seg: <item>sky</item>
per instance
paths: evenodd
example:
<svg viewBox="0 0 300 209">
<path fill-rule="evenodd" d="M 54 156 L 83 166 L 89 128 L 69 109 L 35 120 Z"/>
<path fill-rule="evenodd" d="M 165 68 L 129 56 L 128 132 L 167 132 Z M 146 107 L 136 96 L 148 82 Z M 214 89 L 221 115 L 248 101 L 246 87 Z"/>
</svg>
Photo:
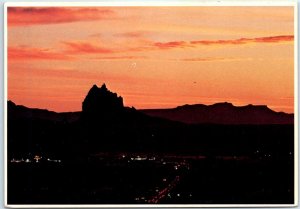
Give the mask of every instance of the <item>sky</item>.
<svg viewBox="0 0 300 209">
<path fill-rule="evenodd" d="M 230 102 L 237 106 L 252 104 L 257 105 L 265 105 L 276 111 L 294 113 L 294 7 L 249 6 L 245 7 L 206 7 L 202 6 L 182 7 L 8 7 L 8 99 L 19 105 L 50 110 L 58 112 L 81 111 L 82 102 L 93 84 L 100 86 L 105 82 L 107 88 L 123 97 L 125 106 L 133 106 L 138 109 L 171 108 L 186 104 L 212 104 L 220 102 Z"/>
</svg>

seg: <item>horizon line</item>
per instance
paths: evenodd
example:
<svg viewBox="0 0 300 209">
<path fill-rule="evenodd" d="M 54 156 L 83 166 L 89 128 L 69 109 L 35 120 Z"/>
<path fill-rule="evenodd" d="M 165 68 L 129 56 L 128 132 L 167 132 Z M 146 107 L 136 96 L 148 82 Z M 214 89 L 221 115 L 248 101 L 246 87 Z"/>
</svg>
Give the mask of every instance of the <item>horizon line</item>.
<svg viewBox="0 0 300 209">
<path fill-rule="evenodd" d="M 199 103 L 189 104 L 184 104 L 173 107 L 159 108 L 137 108 L 133 106 L 125 106 L 124 104 L 124 108 L 133 108 L 139 111 L 148 110 L 162 110 L 175 109 L 179 107 L 189 106 L 202 105 L 209 107 L 217 104 L 226 104 L 231 105 L 234 107 L 238 108 L 250 106 L 257 107 L 265 107 L 276 113 L 282 113 L 292 115 L 290 114 L 295 115 L 295 113 L 293 112 L 276 111 L 268 106 L 269 105 L 254 104 L 248 103 L 250 104 L 242 105 L 236 105 L 231 102 L 223 101 L 225 102 L 219 102 L 208 104 Z M 7 100 L 7 102 L 11 102 L 17 106 L 20 106 L 31 109 L 36 109 L 43 110 L 51 112 L 60 113 L 71 113 L 82 112 L 82 110 L 72 111 L 57 112 L 57 111 L 45 108 L 35 107 L 31 107 L 24 105 L 20 104 L 16 104 L 15 102 L 11 100 Z"/>
</svg>

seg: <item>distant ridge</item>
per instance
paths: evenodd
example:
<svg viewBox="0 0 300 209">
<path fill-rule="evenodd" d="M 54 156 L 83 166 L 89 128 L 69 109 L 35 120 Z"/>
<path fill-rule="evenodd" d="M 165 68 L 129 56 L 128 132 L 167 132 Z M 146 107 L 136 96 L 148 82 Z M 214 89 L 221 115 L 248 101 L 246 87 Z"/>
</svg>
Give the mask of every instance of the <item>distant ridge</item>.
<svg viewBox="0 0 300 209">
<path fill-rule="evenodd" d="M 150 116 L 163 118 L 175 121 L 177 121 L 189 124 L 252 124 L 294 124 L 294 114 L 289 114 L 281 112 L 276 112 L 270 109 L 265 105 L 254 105 L 250 104 L 245 106 L 234 106 L 233 104 L 226 102 L 222 103 L 218 103 L 211 105 L 206 105 L 200 104 L 177 106 L 179 107 L 168 109 L 148 109 L 138 110 Z"/>
<path fill-rule="evenodd" d="M 229 102 L 218 103 L 211 105 L 198 104 L 188 105 L 188 104 L 174 108 L 166 109 L 147 109 L 137 110 L 133 108 L 124 107 L 123 102 L 123 98 L 115 93 L 108 90 L 104 83 L 101 87 L 97 87 L 97 85 L 93 85 L 89 91 L 82 104 L 82 112 L 72 112 L 58 113 L 51 111 L 34 108 L 29 108 L 21 105 L 17 105 L 11 101 L 8 101 L 8 118 L 11 119 L 24 118 L 71 122 L 81 119 L 79 118 L 97 121 L 100 119 L 110 120 L 112 121 L 122 118 L 123 122 L 132 120 L 134 118 L 145 118 L 142 120 L 151 120 L 147 116 L 159 118 L 166 120 L 179 122 L 189 124 L 228 124 L 232 125 L 239 124 L 294 124 L 294 114 L 289 114 L 281 112 L 276 112 L 270 109 L 265 105 L 254 105 L 250 104 L 245 106 L 235 106 Z"/>
<path fill-rule="evenodd" d="M 65 112 L 59 113 L 52 111 L 51 111 L 44 109 L 32 108 L 26 107 L 22 105 L 17 105 L 13 102 L 9 100 L 7 103 L 7 107 L 8 117 L 9 120 L 26 119 L 50 120 L 57 122 L 61 121 L 69 122 L 73 122 L 78 120 L 80 116 L 80 112 Z"/>
</svg>

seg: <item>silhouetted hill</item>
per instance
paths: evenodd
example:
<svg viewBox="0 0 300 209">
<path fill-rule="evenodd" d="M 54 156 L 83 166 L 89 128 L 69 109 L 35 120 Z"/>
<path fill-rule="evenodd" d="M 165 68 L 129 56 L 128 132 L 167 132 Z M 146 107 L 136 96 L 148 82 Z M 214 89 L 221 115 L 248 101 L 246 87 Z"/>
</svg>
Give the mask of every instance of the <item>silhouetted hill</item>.
<svg viewBox="0 0 300 209">
<path fill-rule="evenodd" d="M 80 116 L 80 112 L 68 112 L 58 113 L 53 111 L 45 110 L 47 109 L 29 108 L 22 105 L 17 105 L 13 102 L 8 100 L 7 105 L 8 119 L 11 120 L 23 119 L 27 119 L 36 120 L 34 119 L 43 120 L 48 120 L 56 122 L 62 122 L 64 121 L 69 122 L 73 122 L 78 120 Z"/>
<path fill-rule="evenodd" d="M 226 103 L 218 103 L 211 105 L 196 104 L 194 105 L 185 105 L 181 106 L 171 109 L 145 109 L 140 111 L 150 116 L 159 117 L 175 121 L 191 124 L 199 124 L 203 123 L 212 124 L 294 124 L 294 115 L 281 112 L 276 112 L 263 105 L 255 105 L 239 106 L 241 107 L 234 106 L 230 103 L 224 102 Z"/>
</svg>

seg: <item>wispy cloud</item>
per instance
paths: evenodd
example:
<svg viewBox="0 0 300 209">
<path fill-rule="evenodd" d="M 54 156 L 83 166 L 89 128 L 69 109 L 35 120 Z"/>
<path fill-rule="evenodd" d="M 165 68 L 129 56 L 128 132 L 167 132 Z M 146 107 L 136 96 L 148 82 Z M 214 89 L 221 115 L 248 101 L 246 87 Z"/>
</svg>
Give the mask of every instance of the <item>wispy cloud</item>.
<svg viewBox="0 0 300 209">
<path fill-rule="evenodd" d="M 281 42 L 285 42 L 294 41 L 294 36 L 292 35 L 289 35 L 285 36 L 279 36 L 265 37 L 255 38 L 254 41 L 257 42 L 273 43 Z"/>
<path fill-rule="evenodd" d="M 221 46 L 226 45 L 241 45 L 250 44 L 269 43 L 276 43 L 291 42 L 295 39 L 293 35 L 283 35 L 281 36 L 272 36 L 266 37 L 246 38 L 233 39 L 223 40 L 206 40 L 186 41 L 181 41 L 161 42 L 155 42 L 152 44 L 154 48 L 163 50 L 168 49 L 181 48 L 181 49 L 189 47 L 196 47 L 199 45 L 203 45 L 208 46 L 213 45 L 217 45 Z"/>
<path fill-rule="evenodd" d="M 61 60 L 69 60 L 73 58 L 68 55 L 60 52 L 58 52 L 54 51 L 50 49 L 44 48 L 37 48 L 22 46 L 17 46 L 15 47 L 8 47 L 8 59 L 9 61 L 16 60 Z"/>
<path fill-rule="evenodd" d="M 67 53 L 80 55 L 89 54 L 110 54 L 136 52 L 140 52 L 152 50 L 154 49 L 152 46 L 148 45 L 140 45 L 140 43 L 136 43 L 136 46 L 133 46 L 126 44 L 123 46 L 120 44 L 111 44 L 109 45 L 103 41 L 102 43 L 93 41 L 62 41 L 64 42 L 60 42 L 65 46 L 64 52 Z"/>
<path fill-rule="evenodd" d="M 228 40 L 206 40 L 192 41 L 188 44 L 195 45 L 236 45 L 240 45 L 254 43 L 274 43 L 289 42 L 294 40 L 294 36 L 292 35 L 285 35 L 281 36 L 272 36 L 266 37 L 248 38 L 244 38 Z"/>
<path fill-rule="evenodd" d="M 112 10 L 108 9 L 92 8 L 73 8 L 51 7 L 8 7 L 8 26 L 22 26 L 31 25 L 48 24 L 69 23 L 67 22 L 86 21 L 106 19 L 112 18 L 116 15 Z"/>
<path fill-rule="evenodd" d="M 110 48 L 104 47 L 94 44 L 86 42 L 61 42 L 68 48 L 65 50 L 67 53 L 76 54 L 106 54 L 113 53 L 116 51 Z"/>
<path fill-rule="evenodd" d="M 153 43 L 153 45 L 155 48 L 162 49 L 167 49 L 178 48 L 182 48 L 191 47 L 192 45 L 187 42 L 183 41 L 172 41 L 170 42 L 157 42 Z"/>
<path fill-rule="evenodd" d="M 145 57 L 141 56 L 122 54 L 123 53 L 134 53 L 161 50 L 195 48 L 200 45 L 207 46 L 215 46 L 213 45 L 221 46 L 234 45 L 257 44 L 263 44 L 282 43 L 291 42 L 295 39 L 293 35 L 284 35 L 282 36 L 259 37 L 253 38 L 244 38 L 228 40 L 210 40 L 188 41 L 152 42 L 154 41 L 137 42 L 135 46 L 109 45 L 98 42 L 97 43 L 89 41 L 68 41 L 60 42 L 63 44 L 63 48 L 57 51 L 47 48 L 39 48 L 24 46 L 13 46 L 8 48 L 8 56 L 10 60 L 66 60 L 74 58 L 77 55 L 94 54 L 105 55 L 120 54 L 117 56 L 110 56 L 91 58 L 94 59 L 113 60 L 122 59 L 145 59 Z M 203 58 L 187 58 L 180 60 L 183 61 L 205 62 L 212 61 L 232 61 L 234 58 L 224 58 L 220 57 L 214 58 L 209 57 Z"/>
<path fill-rule="evenodd" d="M 278 43 L 291 42 L 295 39 L 293 35 L 283 35 L 281 36 L 273 36 L 265 37 L 247 38 L 233 39 L 223 40 L 208 40 L 186 41 L 181 41 L 159 42 L 155 42 L 151 43 L 151 47 L 145 48 L 144 49 L 146 50 L 148 49 L 153 50 L 158 49 L 162 50 L 173 49 L 179 48 L 177 49 L 183 49 L 187 48 L 196 47 L 200 45 L 208 46 L 213 45 L 221 46 L 232 45 L 242 45 L 251 44 L 272 43 Z"/>
</svg>

